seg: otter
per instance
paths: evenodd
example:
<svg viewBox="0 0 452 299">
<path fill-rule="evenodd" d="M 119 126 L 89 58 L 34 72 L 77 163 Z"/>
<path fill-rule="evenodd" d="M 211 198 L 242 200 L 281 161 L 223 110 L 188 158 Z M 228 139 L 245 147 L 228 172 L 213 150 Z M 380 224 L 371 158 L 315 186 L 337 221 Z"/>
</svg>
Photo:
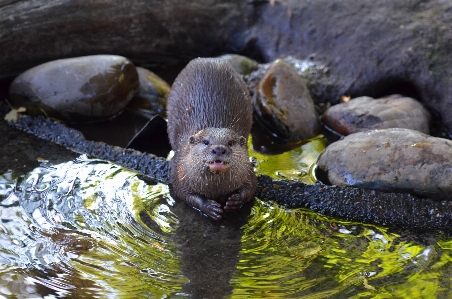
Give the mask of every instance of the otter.
<svg viewBox="0 0 452 299">
<path fill-rule="evenodd" d="M 256 188 L 256 177 L 248 155 L 247 140 L 252 124 L 252 105 L 248 90 L 244 81 L 228 62 L 222 59 L 206 58 L 198 58 L 193 60 L 180 72 L 172 86 L 167 102 L 168 133 L 170 142 L 174 155 L 170 162 L 170 194 L 174 197 L 180 199 L 215 220 L 221 219 L 224 212 L 233 212 L 239 210 L 243 204 L 253 199 Z"/>
</svg>

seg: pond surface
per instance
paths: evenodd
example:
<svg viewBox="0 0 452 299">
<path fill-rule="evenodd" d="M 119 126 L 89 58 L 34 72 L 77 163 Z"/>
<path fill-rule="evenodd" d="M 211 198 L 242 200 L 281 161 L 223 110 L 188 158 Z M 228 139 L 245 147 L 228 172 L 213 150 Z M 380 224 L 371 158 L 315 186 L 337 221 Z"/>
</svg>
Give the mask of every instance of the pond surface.
<svg viewBox="0 0 452 299">
<path fill-rule="evenodd" d="M 452 239 L 438 234 L 397 234 L 385 228 L 341 221 L 301 209 L 286 209 L 275 204 L 257 199 L 237 214 L 230 215 L 220 222 L 214 222 L 182 203 L 175 202 L 169 195 L 167 185 L 147 183 L 137 174 L 111 163 L 82 156 L 78 160 L 56 165 L 43 165 L 20 178 L 10 171 L 0 175 L 0 298 L 309 298 L 451 298 L 452 268 L 451 263 Z M 308 169 L 294 175 L 303 176 Z M 266 157 L 257 157 L 258 162 Z"/>
</svg>

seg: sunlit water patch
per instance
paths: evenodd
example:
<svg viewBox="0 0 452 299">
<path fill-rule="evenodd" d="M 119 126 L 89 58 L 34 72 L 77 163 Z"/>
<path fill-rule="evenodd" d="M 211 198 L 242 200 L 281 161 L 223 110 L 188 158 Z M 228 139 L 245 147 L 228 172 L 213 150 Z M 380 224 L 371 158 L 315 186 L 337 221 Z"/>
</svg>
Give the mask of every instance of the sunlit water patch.
<svg viewBox="0 0 452 299">
<path fill-rule="evenodd" d="M 145 183 L 137 174 L 110 163 L 82 157 L 76 161 L 53 166 L 43 165 L 23 177 L 15 177 L 11 171 L 0 175 L 0 298 L 223 298 L 450 298 L 452 270 L 451 260 L 452 240 L 439 236 L 398 235 L 380 227 L 339 221 L 301 209 L 285 209 L 277 205 L 256 200 L 241 222 L 234 222 L 235 215 L 228 215 L 224 221 L 215 222 L 203 217 L 197 212 L 173 201 L 166 185 Z"/>
<path fill-rule="evenodd" d="M 325 149 L 327 142 L 323 135 L 320 135 L 309 140 L 304 144 L 292 150 L 280 154 L 272 155 L 265 155 L 252 150 L 251 139 L 249 142 L 249 153 L 255 166 L 256 174 L 266 175 L 276 179 L 291 179 L 300 181 L 306 184 L 313 184 L 316 180 L 314 173 L 315 164 L 320 153 Z"/>
</svg>

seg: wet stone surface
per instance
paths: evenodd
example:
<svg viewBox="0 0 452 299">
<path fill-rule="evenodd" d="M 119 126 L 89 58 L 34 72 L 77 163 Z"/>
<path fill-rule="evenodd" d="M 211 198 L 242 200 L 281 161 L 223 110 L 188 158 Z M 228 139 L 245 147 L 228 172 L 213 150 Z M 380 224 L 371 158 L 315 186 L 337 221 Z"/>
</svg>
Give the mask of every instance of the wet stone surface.
<svg viewBox="0 0 452 299">
<path fill-rule="evenodd" d="M 139 83 L 138 90 L 128 105 L 127 108 L 147 116 L 151 117 L 158 114 L 164 117 L 166 116 L 166 111 L 167 95 L 170 90 L 170 85 L 157 75 L 149 70 L 141 67 L 136 67 L 137 73 L 138 73 Z"/>
<path fill-rule="evenodd" d="M 392 95 L 379 99 L 375 99 L 365 96 L 353 99 L 348 102 L 332 106 L 323 114 L 322 119 L 323 123 L 329 128 L 342 135 L 347 135 L 358 132 L 374 129 L 397 128 L 405 128 L 419 131 L 429 135 L 429 130 L 430 114 L 419 102 L 412 98 L 406 97 L 399 95 Z"/>
<path fill-rule="evenodd" d="M 11 104 L 16 107 L 26 107 L 29 114 L 34 115 L 43 114 L 47 116 L 71 122 L 95 121 L 109 118 L 118 114 L 129 102 L 136 91 L 138 84 L 138 77 L 135 67 L 130 60 L 120 56 L 110 55 L 95 55 L 57 60 L 39 65 L 26 71 L 14 79 L 9 90 Z"/>
<path fill-rule="evenodd" d="M 243 76 L 248 75 L 254 71 L 258 70 L 258 63 L 255 61 L 247 57 L 241 55 L 233 54 L 228 54 L 218 57 L 220 58 L 228 61 L 233 67 L 237 72 Z"/>
<path fill-rule="evenodd" d="M 330 184 L 335 185 L 415 193 L 424 196 L 440 199 L 452 199 L 452 141 L 446 139 L 433 137 L 413 130 L 397 128 L 393 129 L 376 130 L 352 134 L 328 146 L 320 156 L 318 162 L 318 168 L 327 178 Z"/>
<path fill-rule="evenodd" d="M 317 113 L 308 89 L 304 80 L 291 65 L 284 61 L 278 59 L 271 64 L 259 82 L 253 96 L 253 105 L 257 120 L 263 123 L 266 128 L 286 141 L 293 142 L 313 137 L 320 132 L 320 127 Z"/>
</svg>

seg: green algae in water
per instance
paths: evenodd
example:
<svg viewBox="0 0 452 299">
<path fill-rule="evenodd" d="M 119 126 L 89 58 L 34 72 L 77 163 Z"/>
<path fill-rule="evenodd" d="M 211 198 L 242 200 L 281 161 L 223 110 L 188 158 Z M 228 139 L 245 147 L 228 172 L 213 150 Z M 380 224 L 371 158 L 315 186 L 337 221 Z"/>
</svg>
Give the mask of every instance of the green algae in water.
<svg viewBox="0 0 452 299">
<path fill-rule="evenodd" d="M 316 161 L 321 152 L 325 149 L 327 142 L 323 135 L 320 135 L 309 140 L 304 144 L 297 148 L 277 155 L 264 155 L 252 150 L 251 141 L 251 136 L 249 142 L 249 154 L 255 165 L 255 171 L 257 175 L 266 175 L 276 179 L 292 179 L 300 181 L 306 184 L 312 184 L 316 182 L 316 180 L 313 172 Z"/>
<path fill-rule="evenodd" d="M 168 186 L 160 184 L 150 185 L 138 178 L 137 174 L 110 163 L 83 157 L 75 161 L 53 166 L 45 165 L 18 179 L 11 171 L 0 176 L 0 297 L 13 298 L 42 298 L 46 297 L 89 298 L 190 298 L 183 288 L 192 283 L 183 270 L 185 261 L 181 252 L 186 252 L 185 243 L 176 241 L 182 215 L 174 213 L 174 201 L 168 194 Z M 220 290 L 217 297 L 242 298 L 449 298 L 452 273 L 451 260 L 452 240 L 439 235 L 432 235 L 425 243 L 416 243 L 412 235 L 398 235 L 382 227 L 341 221 L 301 209 L 288 209 L 256 199 L 246 223 L 236 231 L 240 246 L 235 253 L 238 257 L 230 283 L 232 293 Z M 213 231 L 228 229 L 226 223 L 215 223 L 188 208 L 196 217 L 195 230 L 201 230 L 197 236 L 205 236 L 203 240 L 190 240 L 190 236 L 184 236 L 195 250 L 205 250 Z M 225 261 L 214 258 L 212 267 L 224 271 Z M 206 271 L 195 267 L 192 271 Z M 204 253 L 195 256 L 202 258 Z"/>
</svg>

